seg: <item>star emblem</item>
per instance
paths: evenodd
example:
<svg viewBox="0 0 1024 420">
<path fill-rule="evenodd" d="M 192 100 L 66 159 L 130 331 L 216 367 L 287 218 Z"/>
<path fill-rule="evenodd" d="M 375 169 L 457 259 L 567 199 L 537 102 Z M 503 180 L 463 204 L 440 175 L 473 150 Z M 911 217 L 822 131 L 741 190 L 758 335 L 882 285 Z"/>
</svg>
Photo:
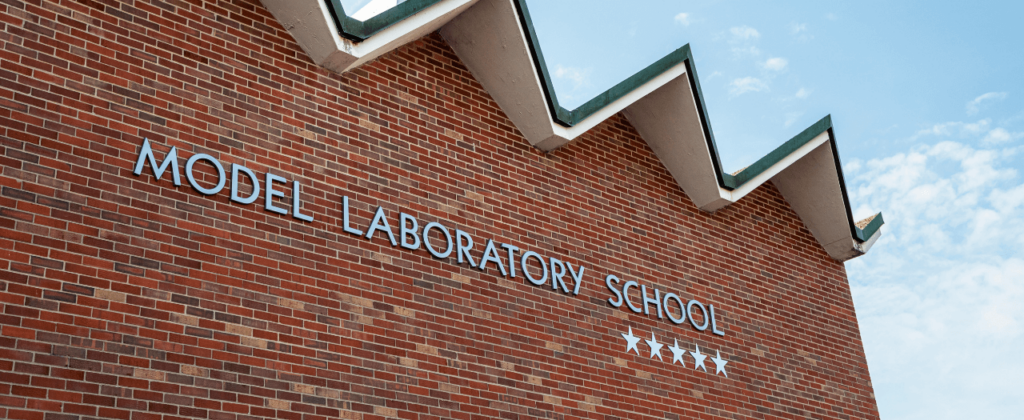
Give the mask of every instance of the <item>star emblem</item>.
<svg viewBox="0 0 1024 420">
<path fill-rule="evenodd" d="M 637 345 L 641 338 L 633 336 L 632 331 L 630 326 L 628 334 L 624 334 L 620 333 L 624 339 L 626 339 L 627 343 L 627 347 L 626 352 L 629 353 L 630 349 L 635 350 L 637 355 L 640 355 Z"/>
<path fill-rule="evenodd" d="M 690 352 L 695 361 L 695 365 L 694 369 L 696 370 L 698 367 L 707 372 L 707 370 L 704 364 L 704 360 L 708 357 L 700 353 L 699 346 L 696 346 L 696 352 Z"/>
<path fill-rule="evenodd" d="M 673 354 L 673 363 L 678 362 L 685 367 L 685 363 L 683 359 L 686 353 L 685 349 L 678 347 L 678 341 L 674 339 L 674 346 L 668 348 Z"/>
<path fill-rule="evenodd" d="M 720 373 L 727 377 L 728 376 L 725 370 L 725 366 L 728 362 L 720 357 L 720 352 L 716 350 L 716 357 L 711 359 L 715 363 L 716 367 L 716 374 Z"/>
<path fill-rule="evenodd" d="M 651 340 L 644 340 L 648 345 L 651 349 L 651 353 L 650 357 L 653 358 L 656 354 L 659 359 L 663 361 L 662 356 L 660 352 L 661 349 L 664 344 L 657 343 L 653 331 Z"/>
</svg>

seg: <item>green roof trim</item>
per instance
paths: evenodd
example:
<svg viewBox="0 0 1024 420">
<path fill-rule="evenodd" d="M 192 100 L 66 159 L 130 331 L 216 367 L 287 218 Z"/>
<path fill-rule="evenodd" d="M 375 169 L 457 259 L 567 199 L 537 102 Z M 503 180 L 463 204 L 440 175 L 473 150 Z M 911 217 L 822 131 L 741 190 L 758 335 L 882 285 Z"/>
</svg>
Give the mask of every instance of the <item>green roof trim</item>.
<svg viewBox="0 0 1024 420">
<path fill-rule="evenodd" d="M 853 218 L 830 115 L 824 117 L 745 169 L 735 174 L 724 173 L 721 162 L 689 43 L 665 56 L 573 110 L 568 110 L 559 104 L 555 90 L 527 4 L 527 0 L 513 0 L 535 67 L 538 73 L 547 104 L 555 122 L 566 127 L 572 127 L 617 100 L 681 63 L 685 64 L 691 90 L 695 93 L 697 109 L 719 185 L 724 189 L 733 190 L 741 187 L 822 133 L 828 133 L 851 232 L 856 241 L 863 242 L 869 240 L 884 223 L 881 213 L 877 214 L 862 228 L 857 226 Z M 360 41 L 436 3 L 441 0 L 409 0 L 364 22 L 351 18 L 345 13 L 340 0 L 325 0 L 334 17 L 342 36 L 356 41 Z"/>
<path fill-rule="evenodd" d="M 854 221 L 833 133 L 831 115 L 826 116 L 748 167 L 734 175 L 723 172 L 717 145 L 710 125 L 705 102 L 689 44 L 684 45 L 571 111 L 559 105 L 548 67 L 544 59 L 540 42 L 530 16 L 526 0 L 514 0 L 524 30 L 552 114 L 560 125 L 571 127 L 682 62 L 686 65 L 691 89 L 697 96 L 697 107 L 719 184 L 723 188 L 730 190 L 739 188 L 824 132 L 828 131 L 852 236 L 861 243 L 867 241 L 884 223 L 880 213 L 863 229 L 859 228 Z"/>
<path fill-rule="evenodd" d="M 340 0 L 326 0 L 326 4 L 331 13 L 342 36 L 354 41 L 362 41 L 383 30 L 437 3 L 442 0 L 408 0 L 365 21 L 360 21 L 351 17 L 346 13 Z"/>
<path fill-rule="evenodd" d="M 858 227 L 853 217 L 851 207 L 833 130 L 833 126 L 830 114 L 822 118 L 748 167 L 733 175 L 723 173 L 724 183 L 723 187 L 729 189 L 737 189 L 753 179 L 821 134 L 827 132 L 836 168 L 842 194 L 853 237 L 860 242 L 864 242 L 870 239 L 884 223 L 880 212 L 871 218 L 870 222 L 862 228 Z"/>
<path fill-rule="evenodd" d="M 871 218 L 870 222 L 866 224 L 863 228 L 858 227 L 857 229 L 858 239 L 863 242 L 871 238 L 881 227 L 884 223 L 882 213 L 879 212 Z"/>
<path fill-rule="evenodd" d="M 831 120 L 830 116 L 826 116 L 775 149 L 751 165 L 734 175 L 725 174 L 725 187 L 731 189 L 735 189 L 740 187 L 744 184 L 762 173 L 781 160 L 812 140 L 819 135 L 827 131 L 831 128 Z"/>
<path fill-rule="evenodd" d="M 539 38 L 533 25 L 526 0 L 515 0 L 514 3 L 519 13 L 520 22 L 525 31 L 531 53 L 545 91 L 545 96 L 551 112 L 557 123 L 567 127 L 571 127 L 584 120 L 614 101 L 619 99 L 673 67 L 689 59 L 690 52 L 688 44 L 674 51 L 576 108 L 570 111 L 559 104 L 553 83 L 541 49 Z"/>
</svg>

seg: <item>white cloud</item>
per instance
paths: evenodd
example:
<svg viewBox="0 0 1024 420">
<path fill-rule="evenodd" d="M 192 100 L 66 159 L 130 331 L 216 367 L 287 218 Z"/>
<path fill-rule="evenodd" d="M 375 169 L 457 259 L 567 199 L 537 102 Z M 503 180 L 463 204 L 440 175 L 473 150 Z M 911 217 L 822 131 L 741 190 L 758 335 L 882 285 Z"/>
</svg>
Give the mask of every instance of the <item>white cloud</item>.
<svg viewBox="0 0 1024 420">
<path fill-rule="evenodd" d="M 964 139 L 978 138 L 980 136 L 985 135 L 979 139 L 983 145 L 996 145 L 1009 142 L 1024 137 L 1024 133 L 1020 132 L 1011 132 L 1003 128 L 997 128 L 989 129 L 993 122 L 989 119 L 983 119 L 973 123 L 957 122 L 949 122 L 937 124 L 925 129 L 919 131 L 912 136 L 910 140 L 916 140 L 922 137 L 928 136 L 945 137 L 954 137 Z"/>
<path fill-rule="evenodd" d="M 1020 273 L 1024 271 L 1024 260 L 1016 257 L 988 262 L 955 262 L 914 260 L 918 264 L 935 267 L 920 273 L 898 270 L 911 278 L 891 279 L 891 284 L 857 284 L 852 288 L 866 345 L 875 393 L 883 418 L 943 420 L 967 418 L 1008 419 L 1007 414 L 1023 410 L 1024 365 L 1016 360 L 1020 345 L 1024 345 L 1020 332 L 1024 311 L 1018 302 L 1024 298 Z"/>
<path fill-rule="evenodd" d="M 754 45 L 760 36 L 760 33 L 754 28 L 746 26 L 739 26 L 730 28 L 731 38 L 728 42 L 733 45 L 731 50 L 736 59 L 751 57 L 760 57 L 761 51 Z"/>
<path fill-rule="evenodd" d="M 784 58 L 778 57 L 768 58 L 764 64 L 763 62 L 763 67 L 769 70 L 776 71 L 780 71 L 784 70 L 787 66 L 789 62 Z"/>
<path fill-rule="evenodd" d="M 748 92 L 759 92 L 768 90 L 767 84 L 757 78 L 751 77 L 746 77 L 734 79 L 730 84 L 730 94 L 735 97 Z"/>
<path fill-rule="evenodd" d="M 559 101 L 565 106 L 572 108 L 582 103 L 584 98 L 589 97 L 593 95 L 590 75 L 592 69 L 559 65 L 556 65 L 552 73 L 553 79 L 558 95 Z"/>
<path fill-rule="evenodd" d="M 838 19 L 838 17 L 836 14 L 832 13 L 827 13 L 825 16 L 826 19 L 832 21 L 834 21 Z"/>
<path fill-rule="evenodd" d="M 761 51 L 755 46 L 749 46 L 747 47 L 735 47 L 731 49 L 736 58 L 751 57 L 756 57 L 760 55 Z"/>
<path fill-rule="evenodd" d="M 745 26 L 741 26 L 737 27 L 732 27 L 730 30 L 735 41 L 756 39 L 760 37 L 760 33 L 755 29 L 751 27 Z"/>
<path fill-rule="evenodd" d="M 803 23 L 792 23 L 789 28 L 792 36 L 796 39 L 800 41 L 809 41 L 815 37 L 809 33 L 807 25 Z"/>
<path fill-rule="evenodd" d="M 590 69 L 582 69 L 574 67 L 567 67 L 559 64 L 555 66 L 554 77 L 560 79 L 565 79 L 571 81 L 574 85 L 575 88 L 580 88 L 589 84 L 589 77 Z"/>
<path fill-rule="evenodd" d="M 812 93 L 804 88 L 801 88 L 795 93 L 794 97 L 798 99 L 802 99 L 806 98 Z"/>
<path fill-rule="evenodd" d="M 977 114 L 980 110 L 982 104 L 988 101 L 1005 99 L 1009 94 L 1005 92 L 988 92 L 977 97 L 966 104 L 967 115 L 972 115 Z"/>
<path fill-rule="evenodd" d="M 988 133 L 982 140 L 983 144 L 990 145 L 1005 143 L 1024 137 L 1024 133 L 1012 133 L 1002 128 L 997 128 L 988 132 Z"/>
<path fill-rule="evenodd" d="M 784 123 L 784 127 L 789 127 L 798 121 L 804 114 L 803 112 L 787 112 L 785 115 L 786 118 Z"/>
<path fill-rule="evenodd" d="M 675 22 L 680 24 L 684 26 L 689 26 L 690 22 L 691 23 L 690 19 L 690 15 L 687 13 L 678 13 L 674 18 Z"/>
<path fill-rule="evenodd" d="M 1024 411 L 1024 360 L 1016 356 L 1024 345 L 1024 277 L 1024 187 L 1019 170 L 1024 147 L 990 149 L 973 147 L 963 142 L 945 141 L 929 146 L 917 146 L 908 151 L 883 158 L 850 162 L 846 167 L 851 202 L 861 205 L 854 214 L 859 218 L 881 210 L 887 222 L 883 235 L 869 255 L 847 263 L 874 387 L 883 418 L 920 419 L 1007 418 L 1005 414 Z M 974 140 L 992 133 L 980 123 L 948 123 L 936 131 L 948 135 L 962 135 Z"/>
<path fill-rule="evenodd" d="M 965 137 L 974 136 L 987 131 L 991 121 L 990 119 L 983 119 L 973 123 L 955 122 L 949 122 L 937 124 L 931 127 L 919 131 L 911 137 L 912 141 L 924 136 L 954 136 Z"/>
<path fill-rule="evenodd" d="M 848 174 L 855 173 L 860 170 L 863 166 L 863 162 L 859 159 L 854 159 L 849 161 L 843 165 L 843 171 Z"/>
</svg>

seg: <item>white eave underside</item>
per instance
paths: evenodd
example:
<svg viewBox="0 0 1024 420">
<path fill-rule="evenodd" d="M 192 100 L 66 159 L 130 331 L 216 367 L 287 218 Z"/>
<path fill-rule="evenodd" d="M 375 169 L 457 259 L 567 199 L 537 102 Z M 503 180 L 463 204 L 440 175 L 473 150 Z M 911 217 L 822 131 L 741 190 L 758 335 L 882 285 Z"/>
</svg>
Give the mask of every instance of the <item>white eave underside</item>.
<svg viewBox="0 0 1024 420">
<path fill-rule="evenodd" d="M 852 233 L 828 132 L 822 133 L 738 188 L 731 191 L 720 186 L 697 106 L 698 96 L 693 92 L 683 62 L 674 66 L 569 128 L 556 123 L 548 106 L 539 70 L 535 66 L 526 35 L 512 0 L 442 0 L 358 43 L 343 38 L 323 0 L 261 0 L 316 64 L 342 73 L 438 30 L 462 61 L 532 145 L 546 151 L 555 150 L 621 111 L 663 163 L 695 205 L 704 211 L 713 212 L 737 201 L 767 181 L 772 181 L 832 259 L 843 261 L 863 255 L 880 236 L 880 229 L 865 242 L 856 241 Z"/>
</svg>

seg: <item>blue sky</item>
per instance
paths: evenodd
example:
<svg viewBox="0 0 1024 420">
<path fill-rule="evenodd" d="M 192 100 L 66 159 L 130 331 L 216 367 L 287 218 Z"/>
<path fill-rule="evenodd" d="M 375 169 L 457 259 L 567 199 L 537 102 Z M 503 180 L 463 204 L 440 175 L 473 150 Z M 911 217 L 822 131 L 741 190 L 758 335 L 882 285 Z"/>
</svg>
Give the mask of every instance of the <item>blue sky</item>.
<svg viewBox="0 0 1024 420">
<path fill-rule="evenodd" d="M 884 419 L 1019 418 L 1024 409 L 1024 359 L 1016 356 L 1024 347 L 1024 110 L 1024 26 L 1019 23 L 1024 3 L 932 2 L 791 2 L 785 5 L 753 1 L 530 1 L 529 5 L 560 100 L 568 109 L 578 105 L 680 46 L 690 43 L 726 171 L 745 167 L 826 114 L 832 115 L 855 214 L 860 218 L 881 210 L 888 222 L 872 252 L 847 264 L 878 404 Z"/>
<path fill-rule="evenodd" d="M 572 109 L 685 43 L 690 43 L 725 169 L 731 172 L 750 164 L 825 115 L 832 114 L 855 216 L 862 218 L 881 210 L 887 222 L 881 239 L 869 254 L 847 264 L 872 378 L 883 419 L 1017 419 L 1024 410 L 1024 359 L 1016 356 L 1024 347 L 1024 72 L 1024 24 L 1024 2 L 789 2 L 785 5 L 756 1 L 527 1 L 562 105 Z M 357 10 L 370 0 L 342 0 L 348 10 Z"/>
</svg>

